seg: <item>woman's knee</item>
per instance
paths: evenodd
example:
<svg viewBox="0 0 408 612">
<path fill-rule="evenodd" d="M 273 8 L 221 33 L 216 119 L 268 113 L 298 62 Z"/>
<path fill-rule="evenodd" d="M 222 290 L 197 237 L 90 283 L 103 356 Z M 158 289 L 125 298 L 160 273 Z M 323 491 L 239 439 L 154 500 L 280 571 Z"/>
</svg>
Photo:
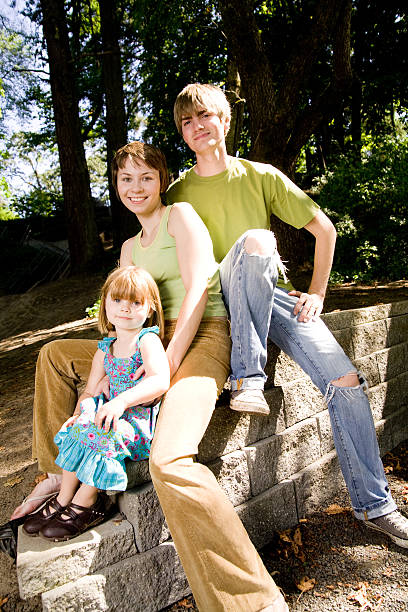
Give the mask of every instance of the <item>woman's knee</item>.
<svg viewBox="0 0 408 612">
<path fill-rule="evenodd" d="M 63 352 L 63 346 L 66 341 L 59 339 L 48 342 L 42 346 L 39 352 L 38 359 L 38 364 L 47 363 L 55 363 Z"/>
<path fill-rule="evenodd" d="M 153 483 L 157 482 L 162 483 L 183 479 L 183 474 L 185 474 L 185 470 L 190 468 L 194 461 L 193 456 L 173 456 L 169 454 L 164 454 L 152 447 L 149 458 L 149 470 Z"/>
<path fill-rule="evenodd" d="M 166 479 L 166 475 L 167 471 L 168 461 L 165 461 L 163 455 L 156 451 L 154 447 L 151 448 L 149 459 L 149 469 L 153 482 L 162 482 Z"/>
<path fill-rule="evenodd" d="M 256 230 L 251 230 L 246 233 L 246 237 L 244 243 L 244 248 L 247 254 L 252 255 L 271 256 L 275 253 L 277 245 L 276 244 L 276 239 L 274 235 L 271 231 L 262 229 L 254 229 Z"/>
</svg>

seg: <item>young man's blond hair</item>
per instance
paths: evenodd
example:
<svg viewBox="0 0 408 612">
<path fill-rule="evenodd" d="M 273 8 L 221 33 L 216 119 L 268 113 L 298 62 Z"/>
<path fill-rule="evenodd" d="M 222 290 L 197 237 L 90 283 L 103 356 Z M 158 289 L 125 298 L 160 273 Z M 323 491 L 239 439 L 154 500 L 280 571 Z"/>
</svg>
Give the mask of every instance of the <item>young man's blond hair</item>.
<svg viewBox="0 0 408 612">
<path fill-rule="evenodd" d="M 231 114 L 230 105 L 224 93 L 221 88 L 210 84 L 193 83 L 186 86 L 177 96 L 174 107 L 174 119 L 179 133 L 182 134 L 182 122 L 183 118 L 192 116 L 204 110 L 214 113 L 221 119 L 231 119 Z"/>
</svg>

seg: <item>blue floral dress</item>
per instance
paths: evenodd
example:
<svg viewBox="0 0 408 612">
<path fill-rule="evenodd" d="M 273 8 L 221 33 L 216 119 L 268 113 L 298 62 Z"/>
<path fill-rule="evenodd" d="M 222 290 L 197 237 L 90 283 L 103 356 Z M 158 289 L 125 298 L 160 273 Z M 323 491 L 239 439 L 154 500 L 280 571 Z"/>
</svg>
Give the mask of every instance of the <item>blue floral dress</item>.
<svg viewBox="0 0 408 612">
<path fill-rule="evenodd" d="M 97 397 L 87 398 L 81 402 L 81 414 L 71 427 L 64 427 L 56 434 L 54 441 L 58 447 L 59 453 L 55 463 L 67 471 L 75 473 L 81 482 L 105 490 L 126 490 L 127 478 L 124 459 L 128 458 L 134 461 L 145 459 L 149 456 L 150 448 L 159 409 L 159 403 L 153 406 L 137 406 L 127 409 L 119 420 L 118 429 L 115 433 L 112 428 L 107 432 L 95 426 L 94 420 L 97 409 L 107 401 L 103 394 Z M 138 383 L 141 379 L 136 380 L 135 373 L 142 361 L 139 344 L 143 335 L 147 333 L 159 333 L 158 326 L 141 329 L 136 353 L 131 358 L 117 358 L 112 355 L 111 348 L 116 338 L 105 338 L 98 343 L 98 348 L 105 352 L 104 367 L 110 382 L 110 399 Z"/>
</svg>

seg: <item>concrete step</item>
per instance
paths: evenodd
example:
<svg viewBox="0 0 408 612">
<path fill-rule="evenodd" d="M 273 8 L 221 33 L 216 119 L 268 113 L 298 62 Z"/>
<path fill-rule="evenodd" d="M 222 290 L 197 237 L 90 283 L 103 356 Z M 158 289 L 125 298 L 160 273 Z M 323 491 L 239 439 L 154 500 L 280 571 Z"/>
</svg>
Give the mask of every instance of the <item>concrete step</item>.
<svg viewBox="0 0 408 612">
<path fill-rule="evenodd" d="M 173 543 L 167 542 L 151 550 L 128 558 L 110 565 L 95 573 L 85 576 L 42 594 L 43 612 L 94 612 L 128 610 L 135 612 L 157 612 L 181 599 L 191 592 Z"/>
<path fill-rule="evenodd" d="M 99 570 L 109 565 L 136 554 L 137 550 L 134 538 L 132 525 L 118 514 L 115 517 L 71 540 L 59 543 L 50 542 L 39 537 L 33 538 L 24 534 L 20 528 L 18 538 L 18 548 L 16 565 L 20 596 L 25 599 Z"/>
</svg>

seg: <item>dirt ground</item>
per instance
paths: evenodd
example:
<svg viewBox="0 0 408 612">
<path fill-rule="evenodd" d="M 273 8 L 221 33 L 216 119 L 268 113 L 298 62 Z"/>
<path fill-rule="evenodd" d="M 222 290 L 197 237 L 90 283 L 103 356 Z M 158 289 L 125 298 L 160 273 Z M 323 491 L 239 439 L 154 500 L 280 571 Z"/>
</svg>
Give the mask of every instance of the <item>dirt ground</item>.
<svg viewBox="0 0 408 612">
<path fill-rule="evenodd" d="M 44 343 L 57 338 L 70 337 L 95 338 L 99 336 L 95 322 L 86 318 L 85 309 L 97 299 L 103 276 L 97 275 L 84 278 L 69 278 L 38 287 L 27 293 L 19 295 L 0 296 L 0 490 L 1 494 L 0 515 L 0 524 L 6 522 L 12 511 L 31 490 L 38 472 L 31 458 L 32 412 L 35 364 L 39 349 Z M 372 287 L 349 285 L 334 287 L 329 290 L 325 305 L 325 312 L 355 308 L 408 299 L 408 281 L 399 281 L 394 283 Z M 385 539 L 375 534 L 373 538 L 360 534 L 361 528 L 354 523 L 350 512 L 341 510 L 333 514 L 325 514 L 320 518 L 312 517 L 309 522 L 300 527 L 305 541 L 312 541 L 314 532 L 322 528 L 332 532 L 339 530 L 343 534 L 345 521 L 353 533 L 354 543 L 357 547 L 371 541 L 376 542 L 373 554 L 384 571 L 382 550 L 389 550 Z M 33 606 L 19 600 L 14 565 L 4 554 L 0 553 L 0 609 L 24 611 L 41 609 L 39 601 Z M 296 591 L 302 595 L 301 604 L 290 601 L 292 610 L 352 610 L 355 602 L 346 599 L 343 608 L 337 602 L 333 608 L 326 596 L 331 594 L 332 602 L 337 589 L 350 591 L 351 587 L 340 587 L 336 582 L 333 592 L 328 584 L 321 596 L 317 596 L 318 590 L 317 585 L 309 590 L 316 594 L 310 599 L 307 591 Z M 295 580 L 289 576 L 279 582 L 279 567 L 282 559 L 269 549 L 265 553 L 265 561 L 273 574 L 278 571 L 277 581 L 284 590 Z M 294 533 L 288 535 L 287 548 L 274 546 L 274 550 L 282 550 L 286 560 L 293 557 L 293 565 L 286 563 L 287 568 L 291 567 L 295 573 L 298 562 L 305 567 L 305 562 L 293 553 Z M 374 603 L 383 606 L 379 599 L 372 599 L 369 610 L 408 610 L 408 595 L 407 572 L 405 572 L 406 598 L 400 607 L 373 607 Z M 394 485 L 401 501 L 407 503 L 404 486 L 408 494 L 408 483 L 399 474 Z M 344 575 L 336 581 L 351 584 L 346 567 L 343 562 Z M 179 606 L 194 609 L 194 605 L 190 599 Z M 319 525 L 314 529 L 312 521 L 318 521 Z M 393 571 L 389 569 L 389 579 L 393 578 Z M 408 558 L 398 551 L 405 562 Z M 302 607 L 307 600 L 307 607 Z"/>
</svg>

